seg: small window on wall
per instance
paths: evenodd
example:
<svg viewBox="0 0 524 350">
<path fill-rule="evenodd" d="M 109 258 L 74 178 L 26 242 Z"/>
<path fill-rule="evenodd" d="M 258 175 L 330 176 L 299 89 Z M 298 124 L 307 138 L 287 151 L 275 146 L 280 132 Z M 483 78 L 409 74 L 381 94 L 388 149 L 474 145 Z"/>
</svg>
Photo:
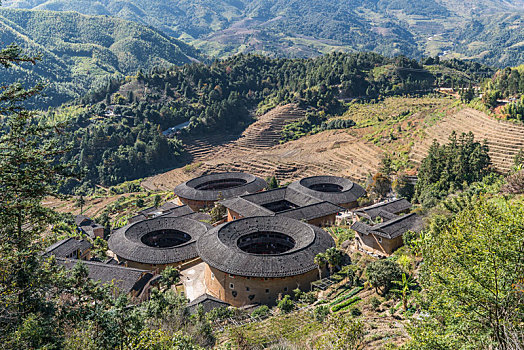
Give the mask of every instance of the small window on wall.
<svg viewBox="0 0 524 350">
<path fill-rule="evenodd" d="M 234 219 L 232 220 L 236 220 L 236 216 L 231 217 Z"/>
<path fill-rule="evenodd" d="M 236 291 L 232 291 L 232 296 L 235 297 L 237 296 L 237 292 Z"/>
<path fill-rule="evenodd" d="M 230 279 L 231 278 L 235 278 L 235 276 L 231 274 L 229 274 Z"/>
<path fill-rule="evenodd" d="M 379 243 L 382 243 L 382 237 L 378 237 L 377 239 Z"/>
<path fill-rule="evenodd" d="M 215 277 L 214 273 L 211 273 L 211 279 L 214 280 L 215 278 Z"/>
<path fill-rule="evenodd" d="M 288 291 L 288 287 L 284 287 L 284 291 L 287 292 Z"/>
<path fill-rule="evenodd" d="M 234 289 L 234 284 L 232 283 L 230 283 L 229 287 L 231 288 L 229 289 Z"/>
<path fill-rule="evenodd" d="M 255 295 L 250 295 L 249 294 L 248 299 L 252 301 L 255 297 Z"/>
<path fill-rule="evenodd" d="M 269 289 L 266 289 L 265 292 L 268 293 L 270 292 Z"/>
<path fill-rule="evenodd" d="M 249 287 L 246 287 L 246 291 L 250 291 Z"/>
</svg>

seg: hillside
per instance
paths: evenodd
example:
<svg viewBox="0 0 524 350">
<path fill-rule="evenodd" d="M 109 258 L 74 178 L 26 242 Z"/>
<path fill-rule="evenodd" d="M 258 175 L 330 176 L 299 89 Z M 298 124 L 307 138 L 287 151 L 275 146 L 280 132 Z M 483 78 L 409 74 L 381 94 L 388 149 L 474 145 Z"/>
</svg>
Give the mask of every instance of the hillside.
<svg viewBox="0 0 524 350">
<path fill-rule="evenodd" d="M 452 113 L 453 100 L 445 98 L 391 98 L 376 104 L 357 104 L 343 116 L 357 121 L 357 127 L 350 129 L 325 131 L 314 135 L 306 136 L 294 141 L 268 147 L 269 140 L 260 136 L 268 134 L 256 125 L 274 123 L 284 118 L 294 118 L 298 113 L 296 106 L 290 105 L 279 107 L 267 113 L 247 129 L 238 140 L 219 145 L 213 144 L 211 139 L 204 145 L 198 143 L 189 143 L 187 148 L 195 156 L 192 164 L 147 179 L 141 184 L 149 190 L 167 190 L 193 177 L 215 171 L 247 171 L 262 177 L 276 176 L 283 184 L 302 177 L 323 174 L 344 176 L 363 184 L 368 177 L 378 171 L 380 161 L 384 153 L 409 153 L 412 136 L 422 133 L 427 121 L 437 118 L 442 114 Z M 400 126 L 402 133 L 394 140 L 389 139 L 391 125 Z M 404 110 L 413 111 L 400 121 L 396 115 Z M 277 144 L 280 135 L 274 135 L 272 141 Z M 246 138 L 250 140 L 248 148 L 244 142 Z"/>
<path fill-rule="evenodd" d="M 188 143 L 187 149 L 193 157 L 192 164 L 146 179 L 141 185 L 150 190 L 169 190 L 179 183 L 207 173 L 219 171 L 247 171 L 262 177 L 276 176 L 283 184 L 303 177 L 322 174 L 341 175 L 363 184 L 368 177 L 378 171 L 381 158 L 386 154 L 394 154 L 400 167 L 407 168 L 418 166 L 435 138 L 443 145 L 453 130 L 459 133 L 472 131 L 478 141 L 487 140 L 494 168 L 501 172 L 509 172 L 516 152 L 524 147 L 524 127 L 495 119 L 473 109 L 465 108 L 457 110 L 453 99 L 441 98 L 391 98 L 377 104 L 356 105 L 345 114 L 344 118 L 351 118 L 358 123 L 353 129 L 330 130 L 279 145 L 269 146 L 271 142 L 276 143 L 279 137 L 266 132 L 259 126 L 275 123 L 285 118 L 292 118 L 300 112 L 293 104 L 279 107 L 263 116 L 246 130 L 238 140 L 217 144 L 212 138 L 200 139 Z"/>
<path fill-rule="evenodd" d="M 135 74 L 140 69 L 146 70 L 153 67 L 188 63 L 199 57 L 197 52 L 191 47 L 156 30 L 131 22 L 110 17 L 88 16 L 70 12 L 60 12 L 15 10 L 0 8 L 0 41 L 4 43 L 17 43 L 29 54 L 42 54 L 42 62 L 34 67 L 25 66 L 21 69 L 11 70 L 3 73 L 3 84 L 19 80 L 33 85 L 36 81 L 47 81 L 49 85 L 45 92 L 48 98 L 39 102 L 41 106 L 57 105 L 81 95 L 91 88 L 104 86 L 107 82 L 108 77 L 118 78 Z"/>
<path fill-rule="evenodd" d="M 426 134 L 422 142 L 416 142 L 411 155 L 412 160 L 417 164 L 426 156 L 429 147 L 434 139 L 443 144 L 448 143 L 448 136 L 454 131 L 458 133 L 466 133 L 472 131 L 478 141 L 486 140 L 490 150 L 490 155 L 494 168 L 501 172 L 506 173 L 512 168 L 515 156 L 521 149 L 524 149 L 524 126 L 499 120 L 489 117 L 483 113 L 472 109 L 465 109 L 453 115 L 440 121 L 426 130 Z"/>
<path fill-rule="evenodd" d="M 184 0 L 175 2 L 164 0 L 113 0 L 95 1 L 45 0 L 6 0 L 5 6 L 12 7 L 59 11 L 76 11 L 87 14 L 111 15 L 155 27 L 169 35 L 195 45 L 211 56 L 222 57 L 237 53 L 255 51 L 278 56 L 297 57 L 310 57 L 336 50 L 349 51 L 374 51 L 389 55 L 404 54 L 418 58 L 423 54 L 453 56 L 458 55 L 501 66 L 518 64 L 523 58 L 516 52 L 522 44 L 524 0 L 500 0 L 467 1 L 447 0 L 443 1 L 431 0 L 423 1 L 397 0 L 393 1 L 375 0 L 342 1 L 310 0 L 305 1 L 259 0 L 254 1 L 240 0 L 233 1 L 219 0 L 208 1 L 198 0 Z M 484 29 L 480 39 L 475 39 L 479 25 Z"/>
</svg>

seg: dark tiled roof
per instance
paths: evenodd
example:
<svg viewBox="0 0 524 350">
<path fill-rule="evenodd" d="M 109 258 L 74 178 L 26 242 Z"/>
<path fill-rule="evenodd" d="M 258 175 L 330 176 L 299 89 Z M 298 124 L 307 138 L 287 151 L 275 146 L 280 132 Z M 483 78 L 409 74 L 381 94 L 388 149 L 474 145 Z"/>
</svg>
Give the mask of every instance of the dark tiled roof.
<svg viewBox="0 0 524 350">
<path fill-rule="evenodd" d="M 74 238 L 67 238 L 55 243 L 47 248 L 45 252 L 48 255 L 54 255 L 58 257 L 66 258 L 67 257 L 78 250 L 82 253 L 92 247 L 91 243 L 85 240 L 78 240 Z"/>
<path fill-rule="evenodd" d="M 75 218 L 75 224 L 78 226 L 83 225 L 81 224 L 90 225 L 92 221 L 89 217 L 88 217 L 84 215 L 76 215 Z"/>
<path fill-rule="evenodd" d="M 206 213 L 199 212 L 195 212 L 195 213 L 190 214 L 183 217 L 199 221 L 209 221 L 212 219 L 210 214 Z"/>
<path fill-rule="evenodd" d="M 361 222 L 356 222 L 350 228 L 362 234 L 374 234 L 389 239 L 393 239 L 402 235 L 409 230 L 419 232 L 422 228 L 422 220 L 414 213 L 398 216 L 391 220 L 386 221 L 382 223 L 371 226 Z"/>
<path fill-rule="evenodd" d="M 408 210 L 413 206 L 410 202 L 403 198 L 398 199 L 386 202 L 381 202 L 374 205 L 358 209 L 354 212 L 361 215 L 366 215 L 371 218 L 375 218 L 380 215 L 380 212 L 385 211 L 394 214 L 398 214 L 404 211 Z"/>
<path fill-rule="evenodd" d="M 128 224 L 131 224 L 140 221 L 146 220 L 148 218 L 143 214 L 139 214 L 132 217 L 127 220 Z"/>
<path fill-rule="evenodd" d="M 150 272 L 143 270 L 125 267 L 116 265 L 97 262 L 72 259 L 57 258 L 57 261 L 62 264 L 68 269 L 72 269 L 76 264 L 81 263 L 87 267 L 90 279 L 101 282 L 101 284 L 112 283 L 121 291 L 128 293 L 134 291 L 140 293 L 147 283 L 153 276 Z"/>
<path fill-rule="evenodd" d="M 210 228 L 210 225 L 184 217 L 175 217 L 162 216 L 137 222 L 125 226 L 113 232 L 108 241 L 109 249 L 119 256 L 127 260 L 148 264 L 164 264 L 173 263 L 197 257 L 196 246 L 196 240 Z M 165 248 L 152 247 L 145 244 L 140 240 L 148 233 L 167 229 L 177 230 L 187 234 L 192 238 L 189 241 L 175 247 Z"/>
<path fill-rule="evenodd" d="M 166 203 L 159 207 L 158 209 L 163 212 L 170 211 L 168 210 L 179 208 L 185 206 L 180 206 L 172 202 L 166 202 Z"/>
<path fill-rule="evenodd" d="M 278 216 L 283 216 L 299 220 L 311 220 L 323 217 L 341 212 L 345 210 L 345 209 L 337 205 L 327 202 L 321 202 L 301 207 L 281 212 L 276 214 Z"/>
<path fill-rule="evenodd" d="M 300 220 L 310 220 L 337 213 L 345 209 L 338 206 L 318 199 L 297 191 L 288 187 L 286 187 L 276 189 L 238 197 L 222 201 L 220 203 L 244 217 L 261 216 L 284 216 Z M 277 213 L 262 206 L 284 200 L 290 202 L 298 208 L 291 208 Z"/>
<path fill-rule="evenodd" d="M 297 220 L 280 216 L 265 216 L 245 218 L 223 224 L 212 229 L 202 236 L 197 243 L 198 252 L 203 261 L 209 265 L 221 271 L 235 275 L 254 277 L 282 277 L 299 275 L 317 268 L 313 261 L 316 255 L 335 245 L 331 236 L 322 229 Z M 243 251 L 237 245 L 237 241 L 242 237 L 257 232 L 276 232 L 290 236 L 296 242 L 293 248 L 281 254 L 269 255 L 254 254 Z"/>
<path fill-rule="evenodd" d="M 314 176 L 312 177 L 308 177 L 294 182 L 289 185 L 289 188 L 316 198 L 336 204 L 342 204 L 354 202 L 359 198 L 365 195 L 365 190 L 359 185 L 345 178 L 333 176 Z M 323 186 L 329 186 L 340 189 L 336 192 L 329 192 L 316 189 Z"/>
<path fill-rule="evenodd" d="M 204 312 L 204 314 L 216 308 L 222 307 L 226 307 L 230 306 L 230 304 L 212 296 L 208 294 L 203 294 L 191 302 L 187 306 L 190 313 L 193 314 L 197 312 L 199 306 L 202 305 Z"/>
<path fill-rule="evenodd" d="M 170 207 L 169 209 L 162 210 L 163 214 L 163 216 L 176 217 L 180 217 L 192 214 L 195 212 L 187 205 L 177 206 L 175 205 L 174 207 Z M 161 209 L 162 207 L 158 208 Z"/>
<path fill-rule="evenodd" d="M 139 212 L 141 214 L 148 216 L 148 215 L 159 211 L 156 207 L 152 206 L 144 209 Z"/>
<path fill-rule="evenodd" d="M 244 217 L 270 215 L 274 215 L 273 212 L 255 203 L 247 200 L 241 197 L 237 197 L 226 200 L 219 202 L 227 208 L 232 210 L 238 213 Z M 264 192 L 259 193 L 263 194 Z"/>
<path fill-rule="evenodd" d="M 379 210 L 377 214 L 377 216 L 385 220 L 391 220 L 397 218 L 397 215 L 386 211 L 380 210 Z"/>
<path fill-rule="evenodd" d="M 174 193 L 178 196 L 187 199 L 199 201 L 215 201 L 220 197 L 225 199 L 230 198 L 244 194 L 257 192 L 265 188 L 267 184 L 264 180 L 250 174 L 244 173 L 228 172 L 230 173 L 221 173 L 206 175 L 190 180 L 179 185 L 174 189 Z M 228 188 L 217 190 L 210 190 L 196 189 L 200 186 L 208 182 L 215 181 L 220 181 L 235 180 L 237 179 L 246 182 L 240 185 Z"/>
</svg>

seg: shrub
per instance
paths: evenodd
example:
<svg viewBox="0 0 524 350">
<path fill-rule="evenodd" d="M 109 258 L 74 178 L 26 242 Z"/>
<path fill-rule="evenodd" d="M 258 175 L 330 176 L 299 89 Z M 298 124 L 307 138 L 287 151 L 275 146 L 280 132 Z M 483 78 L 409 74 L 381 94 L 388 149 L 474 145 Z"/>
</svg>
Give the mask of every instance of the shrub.
<svg viewBox="0 0 524 350">
<path fill-rule="evenodd" d="M 283 313 L 288 313 L 292 311 L 295 307 L 295 306 L 289 295 L 285 295 L 283 299 L 279 302 L 277 306 L 279 310 Z"/>
<path fill-rule="evenodd" d="M 375 297 L 372 297 L 371 300 L 371 305 L 374 310 L 377 310 L 380 306 L 382 303 L 379 298 Z"/>
<path fill-rule="evenodd" d="M 235 311 L 231 308 L 225 307 L 219 307 L 213 309 L 207 313 L 206 314 L 206 319 L 210 321 L 224 320 L 224 319 L 232 317 L 235 315 Z"/>
<path fill-rule="evenodd" d="M 356 306 L 353 306 L 350 310 L 350 314 L 355 317 L 357 317 L 361 315 L 362 315 L 362 313 L 360 309 Z"/>
<path fill-rule="evenodd" d="M 322 306 L 319 306 L 314 309 L 314 316 L 317 321 L 321 322 L 325 321 L 324 320 L 330 312 L 329 310 L 329 306 L 325 305 L 320 305 Z"/>
<path fill-rule="evenodd" d="M 263 317 L 267 316 L 270 312 L 270 310 L 268 306 L 266 305 L 262 305 L 253 311 L 251 315 L 253 317 Z"/>
</svg>

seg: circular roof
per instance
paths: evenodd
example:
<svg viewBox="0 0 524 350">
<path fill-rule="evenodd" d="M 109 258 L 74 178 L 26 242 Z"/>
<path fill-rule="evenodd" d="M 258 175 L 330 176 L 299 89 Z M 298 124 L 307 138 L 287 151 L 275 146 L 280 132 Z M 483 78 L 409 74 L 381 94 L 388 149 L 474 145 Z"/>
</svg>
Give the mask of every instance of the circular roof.
<svg viewBox="0 0 524 350">
<path fill-rule="evenodd" d="M 136 262 L 147 264 L 166 264 L 173 263 L 197 257 L 196 242 L 198 238 L 206 232 L 211 226 L 201 222 L 187 218 L 181 217 L 157 217 L 152 219 L 140 221 L 123 227 L 113 232 L 108 241 L 109 249 L 122 258 Z M 151 244 L 151 235 L 159 231 L 164 232 L 158 234 L 158 237 L 171 239 L 173 235 L 179 234 L 183 237 L 175 245 L 165 244 L 159 244 L 158 248 Z"/>
<path fill-rule="evenodd" d="M 238 172 L 228 172 L 226 173 L 219 173 L 201 176 L 183 183 L 175 187 L 174 192 L 177 196 L 187 199 L 199 201 L 217 201 L 220 195 L 222 199 L 226 199 L 246 194 L 255 193 L 264 189 L 267 185 L 266 181 L 251 174 Z"/>
<path fill-rule="evenodd" d="M 350 203 L 365 195 L 365 190 L 359 185 L 354 183 L 348 179 L 334 176 L 311 176 L 291 183 L 288 187 L 305 194 L 312 196 L 321 200 L 330 202 L 334 204 L 341 204 Z"/>
<path fill-rule="evenodd" d="M 251 277 L 283 277 L 299 275 L 318 268 L 314 263 L 314 257 L 328 248 L 336 246 L 333 238 L 325 231 L 319 228 L 297 220 L 285 217 L 263 216 L 245 218 L 223 224 L 212 229 L 202 236 L 197 243 L 198 254 L 207 264 L 221 271 L 235 275 Z M 254 233 L 279 234 L 290 237 L 293 242 L 292 248 L 281 253 L 261 254 L 249 253 L 239 247 L 239 242 Z"/>
</svg>

